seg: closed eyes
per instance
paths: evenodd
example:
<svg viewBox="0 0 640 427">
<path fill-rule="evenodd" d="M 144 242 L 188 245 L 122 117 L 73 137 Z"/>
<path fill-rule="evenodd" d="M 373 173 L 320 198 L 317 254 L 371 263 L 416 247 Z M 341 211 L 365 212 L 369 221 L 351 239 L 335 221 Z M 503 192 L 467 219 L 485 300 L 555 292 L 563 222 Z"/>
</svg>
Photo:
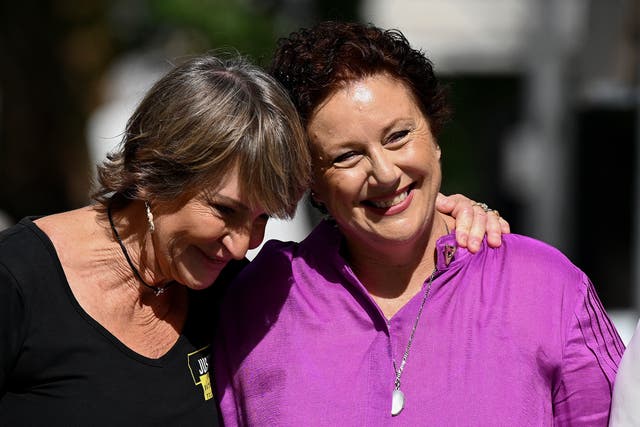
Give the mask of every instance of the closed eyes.
<svg viewBox="0 0 640 427">
<path fill-rule="evenodd" d="M 221 216 L 231 216 L 235 214 L 236 210 L 232 207 L 221 204 L 213 203 L 212 206 Z"/>
</svg>

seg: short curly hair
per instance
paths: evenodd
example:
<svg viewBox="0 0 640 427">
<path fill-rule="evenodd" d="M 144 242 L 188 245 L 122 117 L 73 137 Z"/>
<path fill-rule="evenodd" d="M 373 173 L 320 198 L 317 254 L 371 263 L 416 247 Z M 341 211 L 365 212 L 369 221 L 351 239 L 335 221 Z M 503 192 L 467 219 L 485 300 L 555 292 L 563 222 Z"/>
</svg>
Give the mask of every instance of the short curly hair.
<svg viewBox="0 0 640 427">
<path fill-rule="evenodd" d="M 307 29 L 301 29 L 279 40 L 269 72 L 288 90 L 305 126 L 317 107 L 332 93 L 346 83 L 365 77 L 380 73 L 385 73 L 404 82 L 410 89 L 420 104 L 421 111 L 428 119 L 434 134 L 438 134 L 451 113 L 446 99 L 446 90 L 435 76 L 432 63 L 422 51 L 412 48 L 403 34 L 397 30 L 384 30 L 369 24 L 351 23 L 328 21 Z"/>
</svg>

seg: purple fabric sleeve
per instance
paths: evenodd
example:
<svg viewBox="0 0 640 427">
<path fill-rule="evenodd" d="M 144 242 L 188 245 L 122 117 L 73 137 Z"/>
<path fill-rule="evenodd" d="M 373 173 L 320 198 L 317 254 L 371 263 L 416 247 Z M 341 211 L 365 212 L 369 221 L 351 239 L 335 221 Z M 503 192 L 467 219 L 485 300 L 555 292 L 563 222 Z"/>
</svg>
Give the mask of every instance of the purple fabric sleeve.
<svg viewBox="0 0 640 427">
<path fill-rule="evenodd" d="M 618 364 L 624 350 L 624 346 L 606 313 L 590 281 L 583 276 L 586 290 L 584 297 L 578 300 L 567 324 L 563 360 L 556 389 L 554 391 L 554 417 L 556 425 L 562 426 L 585 425 L 606 425 L 610 408 L 610 399 L 601 399 L 603 395 L 611 395 Z"/>
</svg>

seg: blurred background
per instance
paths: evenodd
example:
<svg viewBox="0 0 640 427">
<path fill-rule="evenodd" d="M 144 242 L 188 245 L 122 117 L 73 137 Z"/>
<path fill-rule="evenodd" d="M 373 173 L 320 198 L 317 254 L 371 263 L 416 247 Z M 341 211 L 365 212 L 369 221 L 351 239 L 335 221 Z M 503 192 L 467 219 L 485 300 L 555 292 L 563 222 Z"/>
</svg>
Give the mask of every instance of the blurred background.
<svg viewBox="0 0 640 427">
<path fill-rule="evenodd" d="M 0 11 L 0 230 L 27 215 L 42 215 L 87 205 L 96 163 L 118 144 L 126 121 L 144 92 L 172 65 L 189 56 L 207 51 L 236 50 L 267 66 L 277 38 L 299 28 L 326 19 L 357 20 L 403 31 L 409 40 L 434 61 L 437 73 L 449 85 L 454 118 L 441 137 L 445 194 L 460 193 L 489 204 L 509 220 L 513 232 L 527 234 L 558 247 L 589 275 L 626 342 L 640 314 L 640 31 L 640 0 L 154 0 L 42 0 L 2 2 Z M 318 218 L 303 201 L 293 223 L 271 222 L 267 237 L 300 241 Z"/>
</svg>

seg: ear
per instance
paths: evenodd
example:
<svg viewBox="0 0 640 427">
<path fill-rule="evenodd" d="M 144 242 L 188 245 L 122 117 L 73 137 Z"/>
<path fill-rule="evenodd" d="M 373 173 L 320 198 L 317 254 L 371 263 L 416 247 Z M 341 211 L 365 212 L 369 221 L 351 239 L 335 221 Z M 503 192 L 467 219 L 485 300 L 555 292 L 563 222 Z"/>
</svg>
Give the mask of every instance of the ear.
<svg viewBox="0 0 640 427">
<path fill-rule="evenodd" d="M 441 158 L 441 149 L 439 145 L 440 144 L 435 144 L 436 155 L 438 160 L 442 159 Z"/>
<path fill-rule="evenodd" d="M 309 193 L 309 197 L 314 204 L 323 204 L 323 200 L 322 199 L 318 194 L 312 186 Z"/>
<path fill-rule="evenodd" d="M 311 205 L 317 209 L 323 214 L 328 214 L 328 212 L 325 205 L 322 201 L 320 197 L 318 197 L 318 195 L 312 188 L 310 192 L 309 193 L 309 201 Z"/>
</svg>

